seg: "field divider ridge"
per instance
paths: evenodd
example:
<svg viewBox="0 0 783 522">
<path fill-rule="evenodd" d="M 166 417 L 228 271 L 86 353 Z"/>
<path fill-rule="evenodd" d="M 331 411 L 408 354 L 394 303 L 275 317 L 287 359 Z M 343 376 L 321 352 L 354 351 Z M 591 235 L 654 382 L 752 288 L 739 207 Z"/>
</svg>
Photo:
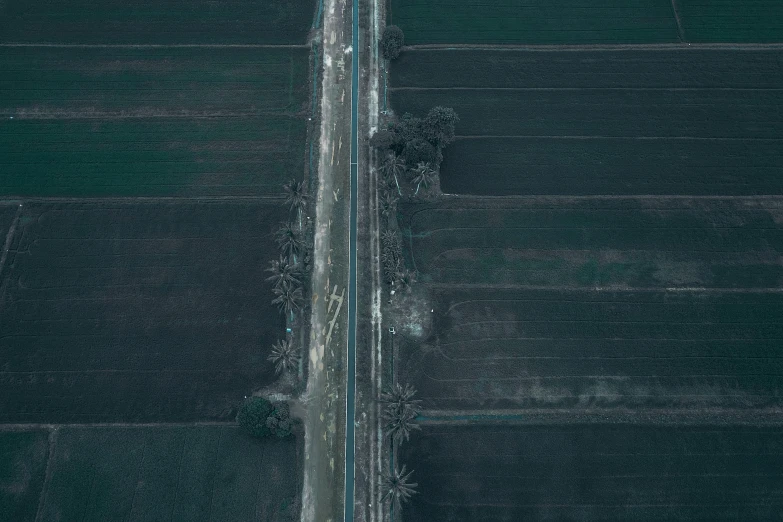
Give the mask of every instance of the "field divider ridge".
<svg viewBox="0 0 783 522">
<path fill-rule="evenodd" d="M 49 487 L 54 471 L 54 466 L 53 462 L 55 458 L 55 454 L 58 435 L 57 428 L 50 428 L 48 436 L 48 450 L 44 476 L 44 481 L 39 496 L 39 501 L 35 519 L 33 520 L 36 522 L 41 522 L 43 519 L 44 510 L 46 503 L 46 499 Z"/>
<path fill-rule="evenodd" d="M 310 44 L 75 44 L 53 43 L 18 43 L 9 42 L 5 43 L 0 43 L 0 47 L 14 47 L 18 48 L 22 47 L 39 48 L 99 48 L 114 49 L 154 49 L 177 48 L 244 48 L 253 49 L 282 48 L 280 49 L 310 48 Z"/>
<path fill-rule="evenodd" d="M 671 50 L 694 50 L 699 49 L 706 50 L 766 50 L 783 49 L 783 43 L 684 43 L 634 44 L 602 44 L 562 45 L 542 44 L 538 45 L 512 44 L 424 44 L 410 45 L 403 47 L 403 52 L 408 52 L 420 50 L 439 51 L 479 51 L 484 50 L 507 51 L 541 52 L 562 51 L 616 51 Z"/>
</svg>

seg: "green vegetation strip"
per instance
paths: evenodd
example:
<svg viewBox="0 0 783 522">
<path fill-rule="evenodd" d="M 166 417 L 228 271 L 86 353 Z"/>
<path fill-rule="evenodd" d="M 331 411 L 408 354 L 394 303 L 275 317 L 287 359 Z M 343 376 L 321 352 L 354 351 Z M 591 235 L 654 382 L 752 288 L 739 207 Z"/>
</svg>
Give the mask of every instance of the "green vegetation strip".
<svg viewBox="0 0 783 522">
<path fill-rule="evenodd" d="M 404 29 L 406 44 L 560 44 L 647 43 L 678 42 L 676 21 L 670 0 L 496 0 L 488 3 L 472 0 L 432 0 L 425 2 L 410 0 L 392 0 L 388 21 Z"/>
<path fill-rule="evenodd" d="M 665 427 L 649 425 L 598 425 L 575 426 L 536 426 L 524 427 L 482 426 L 448 427 L 426 426 L 401 447 L 400 462 L 415 470 L 412 478 L 419 492 L 405 508 L 405 521 L 418 522 L 558 519 L 563 520 L 652 520 L 673 519 L 696 520 L 773 520 L 783 508 L 778 492 L 783 488 L 783 436 L 779 429 L 746 427 Z"/>
<path fill-rule="evenodd" d="M 0 5 L 0 42 L 76 44 L 304 44 L 311 25 L 316 6 L 316 0 L 273 0 L 260 2 L 253 0 L 233 0 L 227 4 L 206 0 L 173 0 L 162 5 L 158 0 L 105 0 L 98 2 L 87 0 L 4 0 Z"/>
<path fill-rule="evenodd" d="M 30 432 L 0 432 L 0 520 L 18 522 L 34 522 L 43 484 L 48 452 L 48 431 L 32 431 Z"/>
<path fill-rule="evenodd" d="M 262 49 L 128 48 L 89 48 L 14 47 L 4 49 L 0 57 L 0 67 L 4 72 L 0 82 L 0 117 L 66 117 L 188 115 L 257 114 L 261 113 L 294 114 L 301 111 L 307 103 L 309 49 L 305 48 Z"/>
</svg>

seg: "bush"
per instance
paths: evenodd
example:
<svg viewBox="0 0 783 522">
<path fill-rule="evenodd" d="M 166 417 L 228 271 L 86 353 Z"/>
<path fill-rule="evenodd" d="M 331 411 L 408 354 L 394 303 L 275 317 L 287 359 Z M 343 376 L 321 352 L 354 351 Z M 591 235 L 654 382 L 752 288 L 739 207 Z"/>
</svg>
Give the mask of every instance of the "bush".
<svg viewBox="0 0 783 522">
<path fill-rule="evenodd" d="M 285 438 L 292 434 L 293 422 L 290 416 L 290 410 L 288 404 L 284 402 L 279 402 L 274 404 L 274 411 L 266 418 L 266 426 L 273 435 L 279 438 Z"/>
<path fill-rule="evenodd" d="M 383 57 L 388 60 L 393 60 L 398 57 L 404 44 L 404 35 L 402 30 L 397 26 L 392 25 L 385 28 L 381 38 L 380 45 Z"/>
<path fill-rule="evenodd" d="M 267 425 L 267 418 L 274 412 L 275 408 L 271 402 L 261 397 L 251 397 L 244 402 L 237 415 L 236 421 L 251 435 L 258 438 L 268 437 L 272 432 Z"/>
</svg>

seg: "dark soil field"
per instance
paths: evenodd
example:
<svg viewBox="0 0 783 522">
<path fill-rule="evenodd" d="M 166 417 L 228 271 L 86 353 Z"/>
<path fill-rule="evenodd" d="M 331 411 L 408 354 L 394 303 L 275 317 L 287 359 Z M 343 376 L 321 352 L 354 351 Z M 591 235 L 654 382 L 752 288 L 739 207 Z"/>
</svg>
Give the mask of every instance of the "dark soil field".
<svg viewBox="0 0 783 522">
<path fill-rule="evenodd" d="M 277 194 L 287 178 L 305 173 L 306 121 L 303 110 L 308 101 L 308 48 L 286 49 L 136 49 L 21 47 L 8 50 L 0 60 L 10 73 L 0 81 L 0 140 L 0 195 L 24 196 L 251 195 Z"/>
<path fill-rule="evenodd" d="M 233 0 L 218 2 L 207 0 L 174 0 L 163 3 L 158 0 L 4 0 L 0 5 L 0 42 L 12 43 L 118 44 L 304 44 L 315 14 L 316 0 L 273 0 L 260 2 L 252 0 Z"/>
<path fill-rule="evenodd" d="M 234 408 L 245 396 L 273 381 L 272 365 L 265 359 L 273 342 L 283 333 L 282 318 L 270 302 L 272 297 L 263 270 L 276 250 L 272 232 L 280 215 L 279 203 L 236 202 L 212 203 L 26 203 L 3 271 L 0 311 L 0 422 L 71 422 L 232 420 Z"/>
<path fill-rule="evenodd" d="M 437 203 L 408 204 L 401 207 L 400 227 L 408 240 L 410 264 L 418 270 L 420 280 L 427 283 L 513 285 L 621 288 L 778 288 L 783 286 L 783 203 L 777 199 L 728 199 L 615 198 L 609 199 L 557 198 L 494 199 L 493 198 L 448 198 Z"/>
<path fill-rule="evenodd" d="M 78 520 L 100 522 L 112 520 L 155 521 L 164 520 L 245 522 L 251 520 L 270 522 L 293 521 L 298 514 L 297 497 L 300 493 L 301 457 L 296 439 L 255 441 L 236 427 L 203 426 L 170 428 L 60 428 L 58 432 L 50 482 L 45 492 L 42 520 Z"/>
<path fill-rule="evenodd" d="M 481 195 L 582 194 L 779 194 L 783 188 L 780 172 L 783 154 L 777 145 L 783 134 L 783 98 L 778 87 L 783 81 L 776 51 L 672 50 L 591 51 L 409 51 L 392 71 L 393 85 L 391 100 L 397 112 L 421 114 L 436 104 L 453 107 L 460 116 L 457 142 L 445 152 L 441 184 L 444 192 Z M 475 68 L 467 67 L 447 85 L 444 81 L 456 64 L 476 63 Z"/>
<path fill-rule="evenodd" d="M 631 1 L 605 0 L 495 0 L 489 3 L 472 0 L 431 0 L 427 2 L 412 0 L 390 0 L 389 22 L 403 27 L 407 44 L 477 43 L 488 44 L 570 44 L 675 42 L 679 38 L 671 0 L 635 0 Z"/>
<path fill-rule="evenodd" d="M 730 0 L 675 0 L 683 24 L 685 40 L 692 42 L 755 42 L 770 43 L 783 41 L 783 3 L 777 0 L 748 0 L 741 2 Z"/>
<path fill-rule="evenodd" d="M 783 335 L 783 293 L 737 293 L 694 291 L 689 292 L 506 289 L 470 287 L 462 288 L 433 288 L 435 334 L 422 345 L 402 343 L 397 360 L 397 380 L 415 385 L 426 408 L 475 410 L 482 408 L 626 408 L 780 408 L 783 404 L 783 361 L 778 351 Z"/>
<path fill-rule="evenodd" d="M 401 461 L 415 464 L 414 480 L 419 483 L 419 493 L 405 509 L 405 520 L 414 522 L 560 520 L 778 520 L 783 514 L 783 431 L 773 428 L 701 426 L 691 427 L 598 424 L 569 426 L 425 426 L 422 432 L 413 432 L 412 441 L 402 447 Z"/>
<path fill-rule="evenodd" d="M 44 431 L 31 431 L 27 432 L 0 432 L 0 520 L 11 522 L 23 522 L 35 520 L 40 494 L 44 481 L 44 476 L 48 453 L 48 433 Z"/>
</svg>

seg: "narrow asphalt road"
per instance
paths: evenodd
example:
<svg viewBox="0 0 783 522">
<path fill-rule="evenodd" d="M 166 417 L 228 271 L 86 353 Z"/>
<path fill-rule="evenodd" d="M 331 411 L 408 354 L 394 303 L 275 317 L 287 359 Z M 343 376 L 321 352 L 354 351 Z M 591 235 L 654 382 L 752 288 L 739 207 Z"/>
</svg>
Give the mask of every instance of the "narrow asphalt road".
<svg viewBox="0 0 783 522">
<path fill-rule="evenodd" d="M 345 490 L 345 522 L 354 522 L 355 464 L 355 400 L 356 378 L 357 281 L 358 187 L 358 148 L 359 54 L 359 0 L 352 0 L 352 34 L 351 141 L 350 227 L 349 246 L 348 330 L 347 355 L 348 362 L 346 408 Z"/>
</svg>

